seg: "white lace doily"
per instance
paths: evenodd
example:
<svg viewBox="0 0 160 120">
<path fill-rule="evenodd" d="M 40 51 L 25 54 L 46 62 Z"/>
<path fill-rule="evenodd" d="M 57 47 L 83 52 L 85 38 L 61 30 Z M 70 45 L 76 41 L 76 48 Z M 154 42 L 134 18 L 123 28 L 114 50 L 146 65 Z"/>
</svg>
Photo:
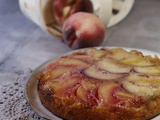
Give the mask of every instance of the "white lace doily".
<svg viewBox="0 0 160 120">
<path fill-rule="evenodd" d="M 26 69 L 23 74 L 20 75 L 15 81 L 8 83 L 6 83 L 0 86 L 0 120 L 45 120 L 47 119 L 43 118 L 37 114 L 32 110 L 30 106 L 27 102 L 24 95 L 25 85 L 27 81 L 27 79 L 31 73 L 32 71 L 30 69 Z"/>
</svg>

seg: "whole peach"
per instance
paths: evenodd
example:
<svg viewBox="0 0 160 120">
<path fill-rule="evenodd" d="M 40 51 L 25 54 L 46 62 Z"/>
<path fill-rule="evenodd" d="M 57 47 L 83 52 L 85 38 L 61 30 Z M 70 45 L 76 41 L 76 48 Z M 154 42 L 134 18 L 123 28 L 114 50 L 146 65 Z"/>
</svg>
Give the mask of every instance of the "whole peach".
<svg viewBox="0 0 160 120">
<path fill-rule="evenodd" d="M 55 21 L 61 26 L 62 26 L 65 20 L 71 15 L 77 12 L 81 11 L 85 12 L 89 12 L 91 13 L 93 12 L 93 8 L 92 3 L 90 0 L 53 0 L 53 14 L 55 18 Z"/>
<path fill-rule="evenodd" d="M 62 28 L 62 33 L 64 41 L 72 48 L 75 49 L 88 47 L 97 46 L 101 44 L 102 43 L 105 36 L 105 28 L 104 26 L 98 17 L 93 14 L 84 12 L 77 12 L 69 17 L 64 23 L 63 27 Z"/>
</svg>

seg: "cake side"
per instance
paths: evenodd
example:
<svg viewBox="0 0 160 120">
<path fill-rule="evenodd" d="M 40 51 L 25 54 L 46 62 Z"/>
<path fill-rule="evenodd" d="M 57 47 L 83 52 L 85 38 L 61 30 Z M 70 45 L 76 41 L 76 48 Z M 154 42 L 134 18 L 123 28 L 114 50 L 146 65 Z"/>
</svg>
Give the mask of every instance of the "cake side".
<svg viewBox="0 0 160 120">
<path fill-rule="evenodd" d="M 143 106 L 139 108 L 130 108 L 128 109 L 110 106 L 104 106 L 106 107 L 101 106 L 97 107 L 98 106 L 83 105 L 76 103 L 71 104 L 70 101 L 72 100 L 62 100 L 58 98 L 51 99 L 53 100 L 51 101 L 47 101 L 48 98 L 44 98 L 44 94 L 41 94 L 44 92 L 39 92 L 40 98 L 42 102 L 42 103 L 48 110 L 61 118 L 68 120 L 84 120 L 82 119 L 89 120 L 98 120 L 96 119 L 105 120 L 113 120 L 111 119 L 118 120 L 129 120 L 127 119 L 134 120 L 144 120 L 148 119 L 157 115 L 157 113 L 160 113 L 160 100 L 159 98 L 151 102 L 146 106 Z"/>
</svg>

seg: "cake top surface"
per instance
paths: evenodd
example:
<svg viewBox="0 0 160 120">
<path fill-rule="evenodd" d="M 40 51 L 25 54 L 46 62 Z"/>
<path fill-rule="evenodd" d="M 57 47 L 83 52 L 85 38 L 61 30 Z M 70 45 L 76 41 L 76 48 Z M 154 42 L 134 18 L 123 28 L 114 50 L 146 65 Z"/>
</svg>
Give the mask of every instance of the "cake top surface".
<svg viewBox="0 0 160 120">
<path fill-rule="evenodd" d="M 50 63 L 44 70 L 43 73 L 39 75 L 39 79 L 41 79 L 41 84 L 43 84 L 43 89 L 48 89 L 53 92 L 55 97 L 62 98 L 72 98 L 80 103 L 84 103 L 93 106 L 109 105 L 121 107 L 138 107 L 143 104 L 150 100 L 160 96 L 160 61 L 158 57 L 145 56 L 140 52 L 136 50 L 129 51 L 129 52 L 121 48 L 113 48 L 109 49 L 105 48 L 99 49 L 93 48 L 89 48 L 84 50 L 73 53 L 59 58 Z"/>
</svg>

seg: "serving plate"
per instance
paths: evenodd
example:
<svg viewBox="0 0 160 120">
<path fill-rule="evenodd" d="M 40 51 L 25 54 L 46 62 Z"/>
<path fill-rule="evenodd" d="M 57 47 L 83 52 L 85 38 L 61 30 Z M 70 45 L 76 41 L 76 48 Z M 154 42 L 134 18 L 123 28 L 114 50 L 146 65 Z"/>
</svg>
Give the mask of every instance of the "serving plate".
<svg viewBox="0 0 160 120">
<path fill-rule="evenodd" d="M 69 52 L 67 53 L 52 59 L 48 61 L 47 61 L 35 69 L 30 76 L 26 84 L 25 95 L 26 98 L 31 107 L 36 113 L 45 118 L 52 120 L 62 120 L 62 119 L 48 111 L 42 104 L 39 98 L 37 88 L 38 79 L 37 78 L 38 74 L 41 73 L 44 68 L 54 60 L 59 57 L 75 52 L 80 50 L 75 50 L 76 51 Z M 158 53 L 151 51 L 142 49 L 132 48 L 120 47 L 123 48 L 128 51 L 132 50 L 136 50 L 140 51 L 145 55 L 150 55 L 152 56 L 157 55 L 160 59 L 160 53 Z M 160 115 L 155 117 L 151 120 L 160 120 Z M 107 47 L 102 47 L 105 48 L 116 48 L 114 47 L 109 47 L 105 46 Z M 103 48 L 101 47 L 97 47 L 97 49 Z M 82 49 L 81 50 L 85 50 L 83 49 Z"/>
</svg>

